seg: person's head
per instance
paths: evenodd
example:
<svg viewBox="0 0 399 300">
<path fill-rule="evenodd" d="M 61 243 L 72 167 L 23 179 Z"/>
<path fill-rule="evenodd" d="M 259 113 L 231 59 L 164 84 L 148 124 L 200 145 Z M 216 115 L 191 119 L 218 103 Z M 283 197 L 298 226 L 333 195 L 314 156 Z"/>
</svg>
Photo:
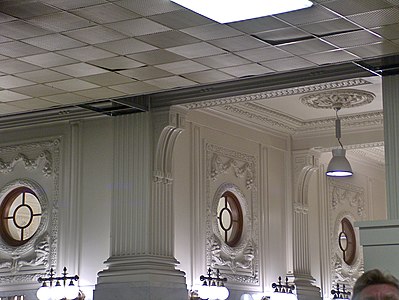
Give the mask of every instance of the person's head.
<svg viewBox="0 0 399 300">
<path fill-rule="evenodd" d="M 352 300 L 399 300 L 399 280 L 392 275 L 382 273 L 379 269 L 374 269 L 366 272 L 358 278 L 354 286 L 353 291 L 353 295 Z"/>
</svg>

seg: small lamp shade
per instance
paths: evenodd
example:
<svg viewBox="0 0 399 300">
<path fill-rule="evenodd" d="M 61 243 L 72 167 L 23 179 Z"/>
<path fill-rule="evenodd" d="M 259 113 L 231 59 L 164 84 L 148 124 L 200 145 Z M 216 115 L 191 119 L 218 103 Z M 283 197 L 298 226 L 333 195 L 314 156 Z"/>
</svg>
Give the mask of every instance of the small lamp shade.
<svg viewBox="0 0 399 300">
<path fill-rule="evenodd" d="M 342 149 L 333 149 L 332 152 L 333 157 L 332 158 L 328 166 L 327 170 L 326 175 L 332 177 L 348 177 L 353 175 L 352 169 L 349 162 L 346 158 L 345 156 L 346 150 L 341 148 Z"/>
</svg>

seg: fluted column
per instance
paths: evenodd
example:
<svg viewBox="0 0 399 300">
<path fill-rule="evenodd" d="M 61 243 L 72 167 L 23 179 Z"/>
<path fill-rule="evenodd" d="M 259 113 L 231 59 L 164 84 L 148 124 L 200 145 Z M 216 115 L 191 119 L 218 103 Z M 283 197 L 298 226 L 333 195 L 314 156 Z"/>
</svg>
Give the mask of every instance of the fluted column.
<svg viewBox="0 0 399 300">
<path fill-rule="evenodd" d="M 172 160 L 174 145 L 179 134 L 182 130 L 179 123 L 174 120 L 180 118 L 179 113 L 168 111 L 154 113 L 142 113 L 117 117 L 114 123 L 114 180 L 111 219 L 111 243 L 110 256 L 106 263 L 108 268 L 98 274 L 98 281 L 94 296 L 94 300 L 107 300 L 112 299 L 125 300 L 165 299 L 169 300 L 185 299 L 187 295 L 184 273 L 176 269 L 177 262 L 174 257 L 173 192 Z"/>
</svg>

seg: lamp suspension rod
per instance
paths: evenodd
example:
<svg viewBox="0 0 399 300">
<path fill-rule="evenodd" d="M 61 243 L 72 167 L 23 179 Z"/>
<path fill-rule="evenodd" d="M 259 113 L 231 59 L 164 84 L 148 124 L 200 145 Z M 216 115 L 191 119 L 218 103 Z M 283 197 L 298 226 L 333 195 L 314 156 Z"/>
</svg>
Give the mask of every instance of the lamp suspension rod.
<svg viewBox="0 0 399 300">
<path fill-rule="evenodd" d="M 336 137 L 342 149 L 343 149 L 343 146 L 340 139 L 341 139 L 341 120 L 339 119 L 338 112 L 339 111 L 341 107 L 339 106 L 338 106 L 334 108 L 336 113 L 335 128 Z"/>
</svg>

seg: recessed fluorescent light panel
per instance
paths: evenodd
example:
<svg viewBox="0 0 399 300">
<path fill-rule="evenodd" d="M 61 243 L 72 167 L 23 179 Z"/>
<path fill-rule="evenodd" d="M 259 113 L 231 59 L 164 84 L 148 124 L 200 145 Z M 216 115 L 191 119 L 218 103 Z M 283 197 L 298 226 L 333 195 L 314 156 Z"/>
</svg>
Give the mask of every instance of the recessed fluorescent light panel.
<svg viewBox="0 0 399 300">
<path fill-rule="evenodd" d="M 311 7 L 313 3 L 307 0 L 171 0 L 174 2 L 195 12 L 220 23 L 226 23 L 262 17 Z"/>
</svg>

